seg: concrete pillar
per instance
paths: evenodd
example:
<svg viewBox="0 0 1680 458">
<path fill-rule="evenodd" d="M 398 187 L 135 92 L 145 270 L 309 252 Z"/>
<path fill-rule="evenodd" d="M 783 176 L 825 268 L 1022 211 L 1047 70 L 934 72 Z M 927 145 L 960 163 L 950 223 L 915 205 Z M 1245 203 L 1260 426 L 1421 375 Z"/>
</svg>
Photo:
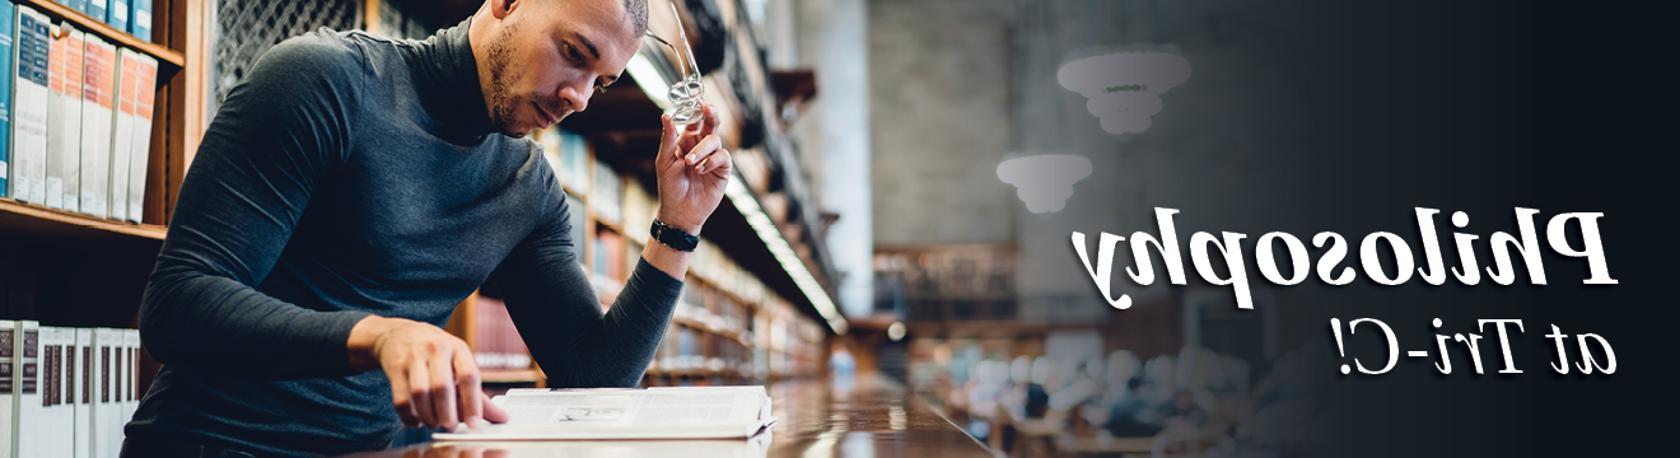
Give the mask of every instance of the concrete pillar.
<svg viewBox="0 0 1680 458">
<path fill-rule="evenodd" d="M 873 246 L 871 176 L 870 171 L 869 64 L 867 0 L 802 0 L 797 3 L 799 60 L 801 64 L 815 68 L 819 95 L 806 116 L 795 129 L 807 163 L 820 168 L 820 173 L 812 173 L 823 207 L 842 216 L 828 231 L 826 242 L 836 270 L 840 273 L 837 289 L 841 311 L 850 316 L 869 314 L 873 298 L 872 258 Z"/>
</svg>

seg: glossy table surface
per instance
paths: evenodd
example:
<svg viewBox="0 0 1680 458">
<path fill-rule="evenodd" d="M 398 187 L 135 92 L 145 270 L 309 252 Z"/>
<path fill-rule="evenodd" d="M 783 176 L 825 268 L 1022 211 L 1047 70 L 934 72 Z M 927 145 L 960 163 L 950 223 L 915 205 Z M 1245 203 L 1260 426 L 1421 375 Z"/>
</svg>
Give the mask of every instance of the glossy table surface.
<svg viewBox="0 0 1680 458">
<path fill-rule="evenodd" d="M 358 455 L 365 457 L 475 457 L 572 456 L 653 457 L 680 456 L 684 458 L 733 457 L 747 458 L 768 457 L 939 457 L 992 457 L 990 450 L 894 382 L 876 377 L 859 376 L 856 380 L 818 380 L 781 382 L 769 385 L 773 414 L 781 419 L 769 432 L 748 440 L 724 441 L 677 441 L 527 442 L 424 444 Z"/>
</svg>

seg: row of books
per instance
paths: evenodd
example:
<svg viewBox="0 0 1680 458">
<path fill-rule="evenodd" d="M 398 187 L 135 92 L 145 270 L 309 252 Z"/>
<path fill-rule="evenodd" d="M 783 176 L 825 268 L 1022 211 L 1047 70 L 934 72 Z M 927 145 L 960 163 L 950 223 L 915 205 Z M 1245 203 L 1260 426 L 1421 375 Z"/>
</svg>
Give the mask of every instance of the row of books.
<svg viewBox="0 0 1680 458">
<path fill-rule="evenodd" d="M 791 374 L 795 352 L 775 352 L 763 347 L 751 346 L 719 334 L 710 334 L 704 331 L 686 326 L 669 326 L 650 370 L 678 373 L 697 371 L 760 377 L 770 375 L 772 358 L 780 358 L 782 362 L 776 375 Z"/>
<path fill-rule="evenodd" d="M 152 37 L 153 12 L 153 0 L 62 0 L 60 3 L 80 12 L 93 19 L 106 23 L 116 30 L 127 33 L 145 41 L 150 41 Z"/>
<path fill-rule="evenodd" d="M 698 341 L 704 336 L 696 330 L 690 328 L 678 326 L 669 326 L 666 330 L 666 334 L 661 341 L 661 347 L 653 363 L 653 369 L 673 371 L 705 368 L 706 357 Z"/>
<path fill-rule="evenodd" d="M 0 23 L 0 68 L 5 68 L 7 77 L 0 78 L 0 112 L 0 194 L 21 201 L 101 218 L 139 222 L 142 217 L 158 70 L 157 60 L 143 53 L 111 45 L 96 35 L 84 33 L 67 24 L 53 26 L 46 17 L 32 8 L 0 1 L 0 14 L 13 19 Z"/>
<path fill-rule="evenodd" d="M 122 427 L 132 416 L 140 398 L 139 383 L 140 336 L 136 329 L 41 327 L 37 322 L 0 320 L 0 458 L 65 457 L 116 457 L 123 441 Z"/>
<path fill-rule="evenodd" d="M 903 250 L 879 250 L 873 255 L 872 264 L 878 281 L 899 286 L 910 299 L 923 298 L 998 296 L 1013 299 L 1015 294 L 1015 278 L 1017 271 L 1017 255 L 1014 249 L 1005 245 L 953 245 L 947 246 L 921 247 Z"/>
<path fill-rule="evenodd" d="M 528 369 L 532 367 L 532 358 L 502 299 L 486 295 L 480 293 L 474 302 L 471 311 L 474 315 L 471 321 L 473 327 L 471 347 L 479 370 L 503 370 Z"/>
<path fill-rule="evenodd" d="M 556 177 L 568 191 L 585 194 L 590 193 L 589 178 L 593 170 L 587 140 L 580 135 L 559 129 L 557 126 L 548 128 L 537 133 L 536 139 L 542 147 L 546 158 L 555 172 Z"/>
</svg>

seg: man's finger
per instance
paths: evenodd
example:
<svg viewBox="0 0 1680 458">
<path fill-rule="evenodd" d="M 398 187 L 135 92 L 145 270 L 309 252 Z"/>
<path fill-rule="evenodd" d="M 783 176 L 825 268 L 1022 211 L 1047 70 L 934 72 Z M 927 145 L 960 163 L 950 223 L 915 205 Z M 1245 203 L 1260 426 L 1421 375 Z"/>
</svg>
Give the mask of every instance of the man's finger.
<svg viewBox="0 0 1680 458">
<path fill-rule="evenodd" d="M 484 419 L 492 423 L 504 423 L 508 421 L 508 415 L 504 409 L 499 405 L 491 401 L 488 395 L 481 392 L 479 394 L 483 408 L 484 415 Z"/>
<path fill-rule="evenodd" d="M 727 171 L 728 167 L 732 160 L 731 156 L 726 149 L 721 148 L 709 156 L 705 164 L 699 169 L 699 173 L 706 174 L 722 171 Z"/>
<path fill-rule="evenodd" d="M 413 402 L 406 374 L 399 371 L 387 373 L 392 391 L 393 405 L 399 417 L 404 424 L 410 426 L 418 424 L 418 415 Z"/>
<path fill-rule="evenodd" d="M 481 380 L 474 360 L 470 351 L 463 349 L 455 352 L 453 358 L 457 392 L 460 408 L 460 419 L 470 427 L 478 427 L 483 415 L 481 404 L 482 396 Z"/>
<path fill-rule="evenodd" d="M 696 166 L 700 164 L 715 152 L 721 150 L 721 139 L 714 135 L 704 137 L 685 157 L 686 163 L 691 166 Z"/>
<path fill-rule="evenodd" d="M 699 134 L 701 138 L 712 135 L 715 131 L 720 121 L 719 117 L 715 109 L 708 103 L 703 106 L 703 115 L 702 128 Z"/>
<path fill-rule="evenodd" d="M 457 403 L 453 365 L 453 356 L 451 351 L 444 349 L 433 353 L 429 359 L 429 368 L 431 372 L 430 385 L 431 397 L 434 404 L 433 409 L 436 426 L 448 429 L 453 429 L 458 419 Z"/>
<path fill-rule="evenodd" d="M 662 129 L 660 145 L 660 149 L 657 153 L 658 157 L 656 159 L 674 158 L 678 151 L 680 133 L 674 124 L 669 115 L 661 115 L 661 123 Z"/>
<path fill-rule="evenodd" d="M 408 367 L 408 378 L 409 392 L 411 396 L 411 402 L 415 409 L 418 423 L 425 426 L 435 426 L 435 418 L 433 414 L 433 403 L 428 389 L 429 383 L 429 375 L 424 361 L 416 358 Z"/>
</svg>

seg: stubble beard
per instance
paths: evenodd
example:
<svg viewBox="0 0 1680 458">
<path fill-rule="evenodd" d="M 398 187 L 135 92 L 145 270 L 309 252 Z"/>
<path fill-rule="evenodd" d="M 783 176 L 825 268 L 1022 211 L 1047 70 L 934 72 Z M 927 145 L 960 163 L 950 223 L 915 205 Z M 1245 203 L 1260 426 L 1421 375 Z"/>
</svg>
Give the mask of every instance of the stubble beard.
<svg viewBox="0 0 1680 458">
<path fill-rule="evenodd" d="M 498 130 L 508 135 L 523 136 L 528 132 L 515 132 L 517 120 L 516 101 L 509 93 L 509 86 L 511 59 L 511 43 L 513 35 L 518 27 L 518 23 L 512 23 L 502 30 L 493 41 L 488 51 L 488 58 L 490 62 L 490 101 L 493 120 Z"/>
</svg>

